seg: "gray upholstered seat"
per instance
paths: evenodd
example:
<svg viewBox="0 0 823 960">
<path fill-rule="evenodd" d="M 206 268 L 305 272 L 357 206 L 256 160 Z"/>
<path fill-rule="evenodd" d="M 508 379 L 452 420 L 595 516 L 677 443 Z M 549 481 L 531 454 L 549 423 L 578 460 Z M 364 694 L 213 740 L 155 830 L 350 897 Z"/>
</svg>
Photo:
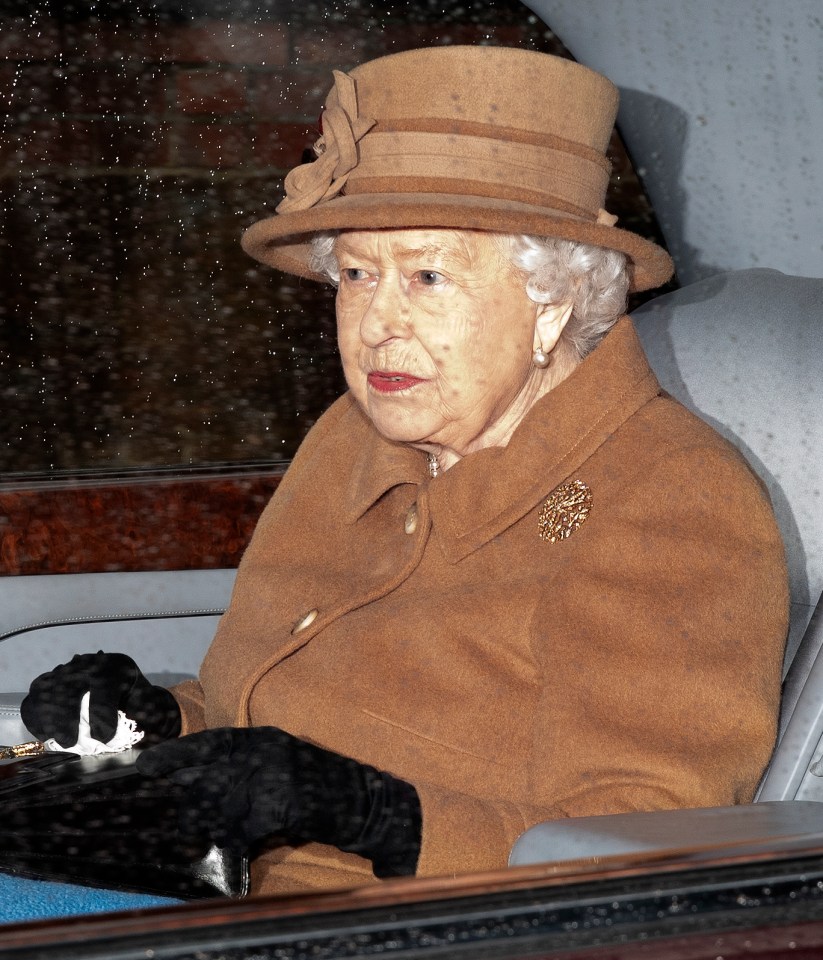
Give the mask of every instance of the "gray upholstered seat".
<svg viewBox="0 0 823 960">
<path fill-rule="evenodd" d="M 19 702 L 34 677 L 78 653 L 102 649 L 130 654 L 154 681 L 169 685 L 186 676 L 195 676 L 216 628 L 217 622 L 229 599 L 236 571 L 232 570 L 155 572 L 151 573 L 114 573 L 0 578 L 0 744 L 17 743 L 30 738 L 19 717 Z"/>
<path fill-rule="evenodd" d="M 647 303 L 632 315 L 652 364 L 664 387 L 715 427 L 744 453 L 768 486 L 787 549 L 792 599 L 792 621 L 786 661 L 789 665 L 823 589 L 823 357 L 823 279 L 787 276 L 775 270 L 753 269 L 714 276 Z"/>
<path fill-rule="evenodd" d="M 794 277 L 764 268 L 714 276 L 649 302 L 633 314 L 647 353 L 664 387 L 712 424 L 742 451 L 767 483 L 786 545 L 792 593 L 792 616 L 786 655 L 780 741 L 758 793 L 758 801 L 823 801 L 823 608 L 823 376 L 823 279 Z M 770 831 L 807 833 L 815 821 L 815 805 L 766 803 L 763 810 L 728 808 L 710 811 L 665 811 L 650 815 L 637 813 L 544 823 L 523 834 L 512 852 L 511 864 L 679 848 L 698 842 L 695 838 L 736 844 L 761 838 Z"/>
</svg>

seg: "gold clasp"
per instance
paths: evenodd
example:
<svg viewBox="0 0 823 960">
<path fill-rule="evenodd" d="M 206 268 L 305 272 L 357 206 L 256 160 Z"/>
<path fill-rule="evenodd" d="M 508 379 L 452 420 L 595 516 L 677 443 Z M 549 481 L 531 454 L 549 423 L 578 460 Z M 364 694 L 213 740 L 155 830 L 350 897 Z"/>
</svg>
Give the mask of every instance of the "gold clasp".
<svg viewBox="0 0 823 960">
<path fill-rule="evenodd" d="M 6 760 L 29 756 L 37 756 L 45 753 L 45 744 L 39 741 L 31 741 L 7 747 L 0 747 L 0 760 Z"/>
</svg>

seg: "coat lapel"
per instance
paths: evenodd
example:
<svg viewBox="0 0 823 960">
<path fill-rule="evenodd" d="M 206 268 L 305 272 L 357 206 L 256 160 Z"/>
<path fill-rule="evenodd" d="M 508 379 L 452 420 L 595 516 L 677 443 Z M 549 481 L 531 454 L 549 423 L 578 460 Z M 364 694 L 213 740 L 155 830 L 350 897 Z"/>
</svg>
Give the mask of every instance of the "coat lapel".
<svg viewBox="0 0 823 960">
<path fill-rule="evenodd" d="M 539 401 L 526 416 L 506 447 L 482 450 L 461 461 L 430 485 L 428 495 L 433 524 L 446 556 L 452 562 L 459 561 L 521 519 L 562 482 L 571 477 L 624 422 L 661 390 L 648 364 L 630 319 L 624 316 L 603 341 L 566 380 Z"/>
</svg>

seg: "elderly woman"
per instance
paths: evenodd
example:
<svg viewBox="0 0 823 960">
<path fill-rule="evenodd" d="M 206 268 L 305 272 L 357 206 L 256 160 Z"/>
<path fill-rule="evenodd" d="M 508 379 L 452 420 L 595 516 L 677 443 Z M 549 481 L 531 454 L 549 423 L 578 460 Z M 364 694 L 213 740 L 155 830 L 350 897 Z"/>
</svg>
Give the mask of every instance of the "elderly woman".
<svg viewBox="0 0 823 960">
<path fill-rule="evenodd" d="M 277 215 L 253 226 L 243 240 L 249 254 L 280 269 L 336 284 L 339 348 L 349 390 L 312 429 L 265 512 L 239 569 L 234 595 L 198 679 L 166 692 L 148 684 L 128 657 L 86 654 L 35 681 L 23 713 L 32 731 L 74 742 L 78 697 L 90 688 L 93 733 L 109 736 L 120 707 L 161 743 L 140 755 L 140 769 L 190 784 L 191 811 L 184 828 L 254 849 L 257 892 L 364 884 L 377 876 L 449 874 L 504 866 L 513 840 L 531 824 L 550 818 L 749 801 L 774 743 L 788 592 L 782 546 L 764 488 L 735 450 L 661 390 L 624 312 L 627 290 L 652 288 L 670 276 L 670 258 L 650 242 L 617 228 L 602 206 L 609 175 L 605 152 L 616 111 L 616 90 L 606 79 L 573 62 L 522 50 L 454 47 L 402 52 L 335 76 L 313 162 L 291 171 Z"/>
</svg>

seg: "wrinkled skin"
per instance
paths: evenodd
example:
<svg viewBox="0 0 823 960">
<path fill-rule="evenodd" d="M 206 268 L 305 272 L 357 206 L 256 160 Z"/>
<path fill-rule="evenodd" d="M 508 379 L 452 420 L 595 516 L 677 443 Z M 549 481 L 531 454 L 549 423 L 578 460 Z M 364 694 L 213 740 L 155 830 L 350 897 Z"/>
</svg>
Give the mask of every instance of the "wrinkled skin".
<svg viewBox="0 0 823 960">
<path fill-rule="evenodd" d="M 555 346 L 571 310 L 570 304 L 540 305 L 527 297 L 523 276 L 508 262 L 495 236 L 477 231 L 403 230 L 344 231 L 334 244 L 341 274 L 337 299 L 338 340 L 346 379 L 355 398 L 383 436 L 436 454 L 444 469 L 475 449 L 505 445 L 531 405 L 554 385 L 553 371 L 536 368 L 531 360 L 538 345 L 548 354 Z M 417 378 L 401 389 L 374 386 L 381 371 Z"/>
</svg>

